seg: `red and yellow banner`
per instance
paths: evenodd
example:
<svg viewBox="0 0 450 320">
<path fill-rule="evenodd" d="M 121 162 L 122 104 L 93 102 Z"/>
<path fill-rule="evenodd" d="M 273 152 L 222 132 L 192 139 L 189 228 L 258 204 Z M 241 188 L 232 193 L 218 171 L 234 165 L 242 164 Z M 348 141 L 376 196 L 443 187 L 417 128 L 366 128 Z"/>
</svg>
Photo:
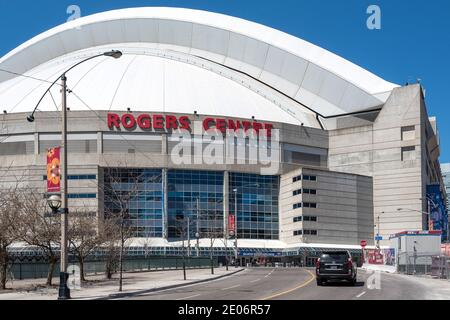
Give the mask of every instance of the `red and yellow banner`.
<svg viewBox="0 0 450 320">
<path fill-rule="evenodd" d="M 52 193 L 61 191 L 60 183 L 61 181 L 60 158 L 60 147 L 56 147 L 54 148 L 48 149 L 47 154 L 47 192 Z"/>
</svg>

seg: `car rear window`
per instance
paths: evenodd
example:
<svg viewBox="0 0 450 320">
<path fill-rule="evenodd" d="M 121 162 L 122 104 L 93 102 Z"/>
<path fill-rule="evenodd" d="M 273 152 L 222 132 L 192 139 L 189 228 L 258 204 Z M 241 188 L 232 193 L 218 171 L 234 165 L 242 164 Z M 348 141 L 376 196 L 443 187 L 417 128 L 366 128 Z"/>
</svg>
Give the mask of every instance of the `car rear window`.
<svg viewBox="0 0 450 320">
<path fill-rule="evenodd" d="M 325 253 L 327 254 L 322 254 L 320 258 L 322 262 L 334 262 L 332 261 L 339 262 L 343 262 L 347 261 L 349 257 L 347 253 Z"/>
</svg>

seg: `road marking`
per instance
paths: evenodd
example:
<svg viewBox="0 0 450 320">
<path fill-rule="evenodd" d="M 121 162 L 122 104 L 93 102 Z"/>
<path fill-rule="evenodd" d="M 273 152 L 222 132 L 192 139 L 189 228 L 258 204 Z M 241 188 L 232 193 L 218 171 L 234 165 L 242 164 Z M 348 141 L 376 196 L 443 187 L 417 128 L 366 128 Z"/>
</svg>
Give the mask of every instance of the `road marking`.
<svg viewBox="0 0 450 320">
<path fill-rule="evenodd" d="M 275 270 L 274 268 L 270 273 L 265 276 L 265 278 L 268 278 Z"/>
<path fill-rule="evenodd" d="M 303 270 L 305 271 L 311 275 L 311 278 L 302 284 L 292 289 L 287 290 L 270 296 L 266 297 L 260 300 L 268 300 L 285 295 L 292 292 L 300 289 L 306 286 L 310 283 L 316 279 L 314 278 L 316 278 L 314 274 L 308 270 Z"/>
<path fill-rule="evenodd" d="M 260 278 L 252 281 L 249 282 L 254 283 L 260 281 L 261 279 Z"/>
<path fill-rule="evenodd" d="M 193 298 L 200 296 L 202 294 L 199 294 L 191 296 L 178 299 L 176 299 L 177 301 L 190 299 Z"/>
<path fill-rule="evenodd" d="M 225 277 L 220 278 L 202 282 L 200 283 L 187 284 L 184 286 L 182 286 L 174 288 L 165 289 L 152 291 L 153 292 L 146 292 L 139 294 L 135 295 L 138 296 L 157 295 L 161 293 L 179 290 L 179 289 L 183 289 L 213 283 L 227 280 L 232 277 L 236 277 L 236 276 L 244 273 L 248 273 L 249 269 L 244 269 L 243 271 L 229 275 Z"/>
<path fill-rule="evenodd" d="M 240 287 L 240 285 L 236 285 L 231 287 L 220 289 L 223 291 L 235 288 Z"/>
<path fill-rule="evenodd" d="M 355 297 L 359 298 L 362 297 L 365 293 L 366 295 L 366 292 L 363 292 Z"/>
</svg>

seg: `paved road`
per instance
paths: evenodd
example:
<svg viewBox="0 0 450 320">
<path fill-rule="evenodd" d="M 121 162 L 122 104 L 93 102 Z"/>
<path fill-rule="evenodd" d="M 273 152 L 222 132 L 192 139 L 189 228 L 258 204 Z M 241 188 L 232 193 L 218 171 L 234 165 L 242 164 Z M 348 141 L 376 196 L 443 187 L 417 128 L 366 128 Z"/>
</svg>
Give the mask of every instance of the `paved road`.
<svg viewBox="0 0 450 320">
<path fill-rule="evenodd" d="M 450 299 L 450 292 L 446 291 L 445 296 L 437 294 L 430 295 L 430 288 L 423 284 L 424 278 L 420 281 L 403 276 L 381 273 L 380 282 L 380 290 L 370 290 L 367 285 L 370 275 L 359 269 L 357 285 L 353 287 L 345 283 L 331 283 L 318 288 L 313 274 L 314 270 L 297 268 L 281 269 L 256 268 L 247 270 L 232 276 L 211 282 L 137 296 L 130 297 L 130 299 L 143 300 L 176 300 L 180 301 L 187 300 L 380 300 L 390 300 L 438 298 L 445 298 Z"/>
</svg>

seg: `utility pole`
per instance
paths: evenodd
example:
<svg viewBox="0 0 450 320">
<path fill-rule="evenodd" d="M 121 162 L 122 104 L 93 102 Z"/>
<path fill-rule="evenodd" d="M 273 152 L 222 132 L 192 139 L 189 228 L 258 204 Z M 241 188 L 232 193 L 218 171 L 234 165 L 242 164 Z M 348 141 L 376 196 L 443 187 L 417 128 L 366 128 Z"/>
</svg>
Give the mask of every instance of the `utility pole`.
<svg viewBox="0 0 450 320">
<path fill-rule="evenodd" d="M 229 264 L 228 247 L 228 241 L 229 229 L 228 220 L 225 226 L 224 234 L 224 238 L 225 251 L 226 267 L 226 271 L 230 270 L 229 269 Z"/>
<path fill-rule="evenodd" d="M 379 241 L 380 233 L 380 214 L 378 214 L 377 221 L 377 230 L 378 228 L 377 235 L 377 248 L 380 249 L 380 239 Z"/>
<path fill-rule="evenodd" d="M 199 242 L 200 235 L 199 230 L 199 198 L 197 198 L 196 201 L 196 229 L 197 251 L 197 257 L 199 257 L 200 256 L 199 251 L 200 251 Z"/>
<path fill-rule="evenodd" d="M 182 240 L 182 258 L 183 270 L 183 274 L 184 280 L 187 280 L 186 273 L 186 253 L 185 240 L 186 236 L 185 232 L 186 230 L 184 224 L 184 218 L 183 221 L 183 225 L 181 226 Z"/>
<path fill-rule="evenodd" d="M 188 249 L 187 254 L 189 258 L 191 254 L 190 234 L 190 218 L 188 215 L 187 220 L 187 233 L 188 245 Z"/>
<path fill-rule="evenodd" d="M 68 197 L 67 193 L 68 187 L 68 164 L 67 160 L 68 156 L 67 139 L 67 78 L 65 73 L 61 76 L 62 84 L 62 145 L 63 153 L 61 161 L 62 172 L 61 183 L 62 181 L 61 200 L 61 237 L 60 278 L 59 295 L 58 299 L 61 300 L 71 299 L 70 290 L 67 285 L 69 276 L 67 272 L 68 260 L 68 242 L 67 238 L 68 220 Z"/>
<path fill-rule="evenodd" d="M 414 254 L 414 266 L 413 273 L 415 276 L 416 272 L 416 265 L 417 253 L 417 249 L 416 247 L 417 241 L 414 241 L 414 248 L 413 246 Z"/>
</svg>

